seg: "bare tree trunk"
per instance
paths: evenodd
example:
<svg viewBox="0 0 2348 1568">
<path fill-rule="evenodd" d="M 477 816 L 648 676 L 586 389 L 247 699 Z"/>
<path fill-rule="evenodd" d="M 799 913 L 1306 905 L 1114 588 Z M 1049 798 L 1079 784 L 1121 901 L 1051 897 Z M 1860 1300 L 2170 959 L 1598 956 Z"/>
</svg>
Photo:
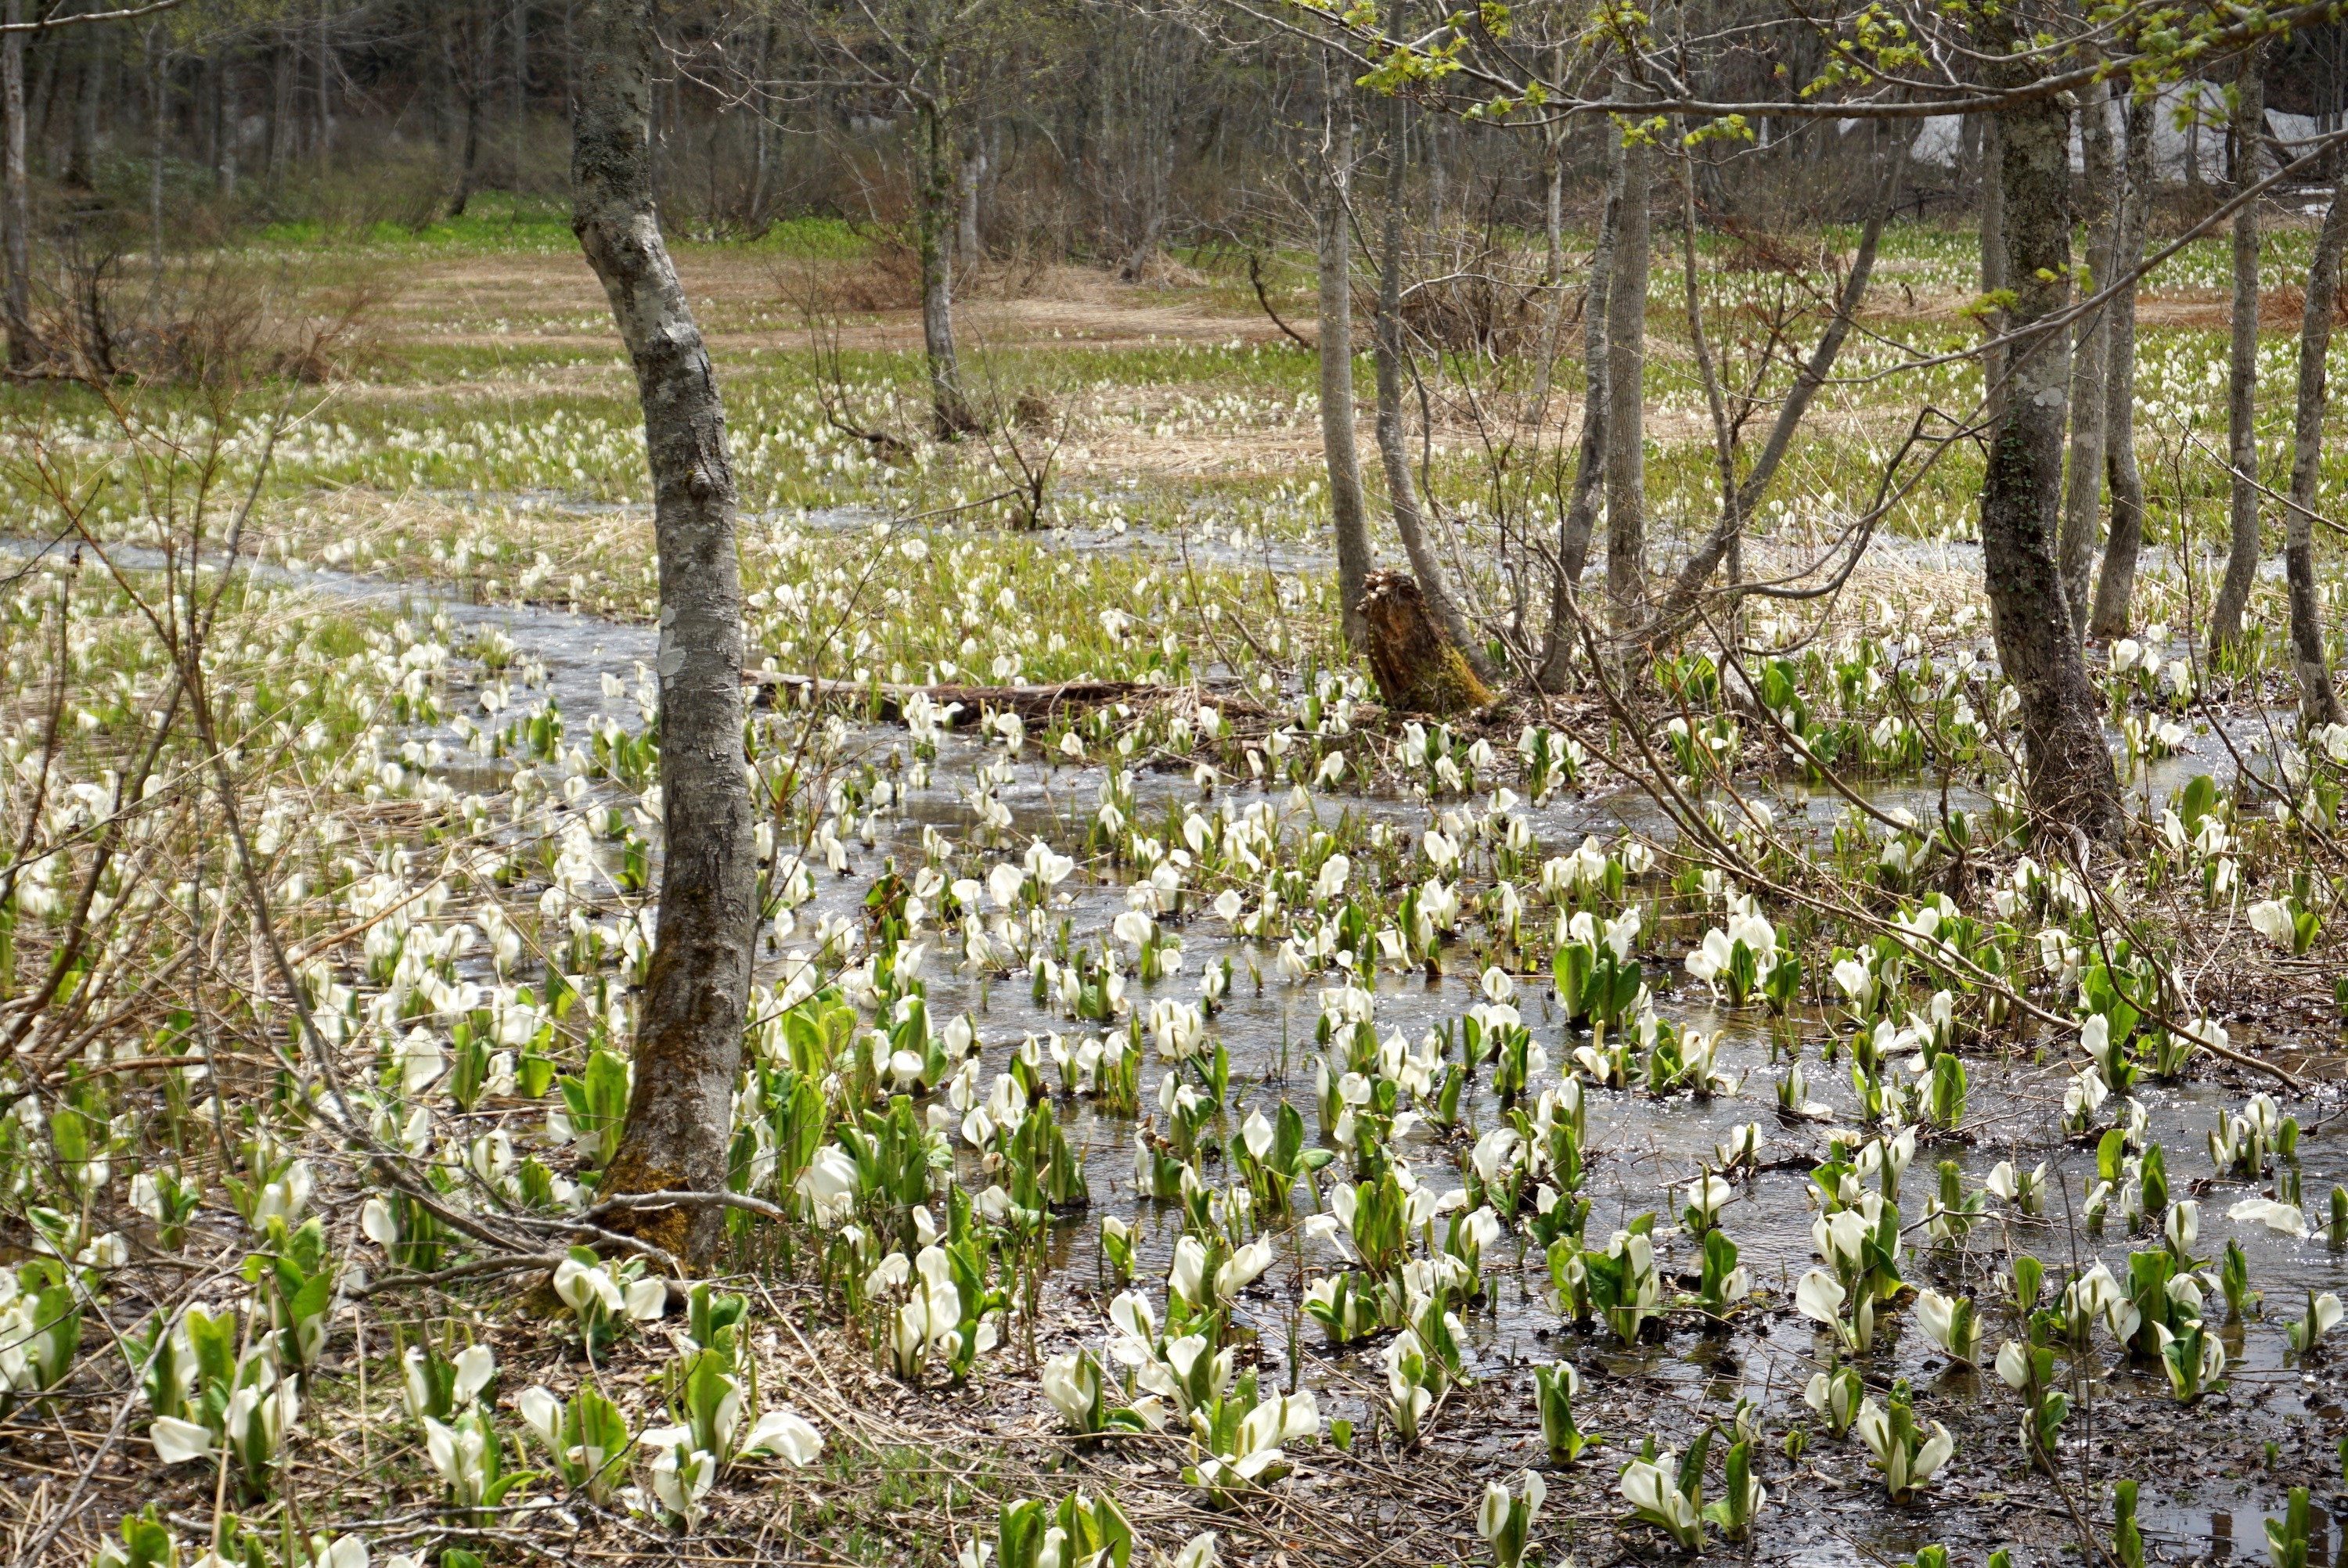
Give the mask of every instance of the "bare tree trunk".
<svg viewBox="0 0 2348 1568">
<path fill-rule="evenodd" d="M 657 936 L 638 1029 L 630 1107 L 606 1185 L 610 1192 L 723 1191 L 757 914 L 752 814 L 742 746 L 742 600 L 736 537 L 736 493 L 715 374 L 662 235 L 651 191 L 649 113 L 654 36 L 650 0 L 587 0 L 579 12 L 586 54 L 573 138 L 574 230 L 606 292 L 637 374 L 654 489 L 660 598 L 660 772 L 665 828 Z M 637 1228 L 682 1257 L 707 1261 L 720 1237 L 720 1210 L 709 1207 L 644 1214 Z"/>
<path fill-rule="evenodd" d="M 468 15 L 467 27 L 473 45 L 462 79 L 462 104 L 463 118 L 457 182 L 448 215 L 452 218 L 464 216 L 477 184 L 482 117 L 487 86 L 484 56 L 488 54 L 489 26 L 476 4 Z"/>
<path fill-rule="evenodd" d="M 100 100 L 104 93 L 113 35 L 109 28 L 94 26 L 78 29 L 86 36 L 73 40 L 77 57 L 74 87 L 73 118 L 69 134 L 67 157 L 60 182 L 82 190 L 94 190 L 97 183 L 98 149 L 100 133 Z"/>
<path fill-rule="evenodd" d="M 290 39 L 281 33 L 269 46 L 270 73 L 265 125 L 264 181 L 267 189 L 274 194 L 282 184 L 294 129 L 292 114 L 294 82 L 294 50 Z"/>
<path fill-rule="evenodd" d="M 920 107 L 922 177 L 917 220 L 924 347 L 930 381 L 934 434 L 942 441 L 955 438 L 977 429 L 961 384 L 952 313 L 953 262 L 950 237 L 954 216 L 954 168 L 941 110 L 927 100 Z"/>
<path fill-rule="evenodd" d="M 334 140 L 334 123 L 331 97 L 334 59 L 330 19 L 322 2 L 315 36 L 316 97 L 314 105 L 314 159 L 323 166 L 331 159 Z"/>
<path fill-rule="evenodd" d="M 1980 286 L 1984 297 L 2001 292 L 2005 286 L 2006 248 L 2003 231 L 2002 123 L 1997 114 L 1984 116 L 1982 129 L 1982 170 L 1980 184 Z M 1984 354 L 1982 370 L 1984 384 L 1989 390 L 1993 416 L 1997 411 L 1996 400 L 2004 395 L 2003 350 L 1993 347 Z M 1986 321 L 1993 333 L 2000 317 L 1993 313 Z"/>
<path fill-rule="evenodd" d="M 5 154 L 0 154 L 0 228 L 5 228 L 5 280 L 0 280 L 0 324 L 5 324 L 8 366 L 24 369 L 45 356 L 31 322 L 29 292 L 30 215 L 24 81 L 25 33 L 11 31 L 0 38 L 0 120 L 5 120 Z M 11 26 L 23 21 L 23 0 L 5 0 L 5 19 Z"/>
<path fill-rule="evenodd" d="M 2229 371 L 2229 460 L 2231 470 L 2229 561 L 2212 609 L 2209 642 L 2213 651 L 2230 647 L 2240 638 L 2243 617 L 2258 571 L 2260 551 L 2255 397 L 2257 372 L 2259 220 L 2255 202 L 2245 202 L 2233 220 L 2231 327 Z M 2233 130 L 2234 185 L 2238 190 L 2253 180 L 2264 118 L 2262 79 L 2259 71 L 2264 47 L 2256 46 L 2246 53 L 2237 83 L 2237 109 Z"/>
<path fill-rule="evenodd" d="M 1351 90 L 1336 72 L 1324 69 L 1327 116 L 1323 146 L 1317 221 L 1319 326 L 1320 413 L 1334 528 L 1344 634 L 1355 649 L 1365 648 L 1369 629 L 1360 603 L 1373 566 L 1355 426 L 1351 311 L 1350 178 L 1354 150 L 1354 126 Z"/>
<path fill-rule="evenodd" d="M 149 25 L 145 40 L 148 70 L 149 152 L 148 176 L 150 273 L 147 303 L 150 313 L 160 296 L 164 260 L 164 183 L 170 100 L 170 83 L 164 41 L 167 36 L 161 22 Z"/>
<path fill-rule="evenodd" d="M 1401 312 L 1407 101 L 1396 94 L 1388 99 L 1389 160 L 1375 337 L 1375 435 L 1388 489 L 1391 512 L 1429 616 L 1480 677 L 1488 670 L 1426 534 L 1426 522 L 1409 461 L 1403 400 L 1407 348 Z"/>
<path fill-rule="evenodd" d="M 2084 639 L 2089 617 L 2091 577 L 2098 538 L 2106 450 L 2110 321 L 2108 310 L 2096 310 L 2078 323 L 2075 346 L 2071 401 L 2072 429 L 2066 495 L 2058 558 L 2067 600 Z M 2115 178 L 2108 86 L 2098 83 L 2089 88 L 2083 106 L 2084 220 L 2087 237 L 2087 270 L 2091 288 L 2100 289 L 2109 282 L 2116 205 L 2110 197 Z"/>
<path fill-rule="evenodd" d="M 2123 636 L 2128 630 L 2136 569 L 2143 535 L 2144 487 L 2135 448 L 2136 306 L 2138 285 L 2132 276 L 2142 261 L 2147 213 L 2154 191 L 2154 104 L 2130 100 L 2127 117 L 2127 150 L 2113 261 L 2113 277 L 2127 279 L 2109 304 L 2106 458 L 2111 490 L 2111 519 L 2089 623 L 2089 635 L 2108 640 Z"/>
<path fill-rule="evenodd" d="M 1574 481 L 1560 530 L 1549 626 L 1535 682 L 1542 691 L 1554 692 L 1563 689 L 1576 643 L 1572 599 L 1585 567 L 1605 470 L 1610 343 L 1607 329 L 1612 266 L 1621 211 L 1620 160 L 1612 163 L 1597 239 L 1589 266 L 1582 306 L 1584 402 Z"/>
<path fill-rule="evenodd" d="M 966 138 L 961 150 L 960 193 L 956 250 L 959 262 L 964 269 L 975 269 L 982 256 L 980 199 L 985 169 L 985 156 L 981 139 L 974 132 Z"/>
<path fill-rule="evenodd" d="M 2097 696 L 2088 676 L 2055 558 L 2061 510 L 2069 358 L 2067 333 L 2058 326 L 2023 338 L 2009 355 L 1984 483 L 1980 523 L 1987 589 L 1999 659 L 2018 696 L 2026 747 L 2026 786 L 2031 805 L 2040 815 L 2099 839 L 2113 835 L 2120 822 L 2116 774 L 2101 733 Z M 2013 302 L 2007 315 L 2008 330 L 2022 333 L 2065 308 L 2069 292 L 2071 225 L 2068 114 L 2060 100 L 2040 98 L 1999 110 L 1999 226 Z"/>
<path fill-rule="evenodd" d="M 529 114 L 530 73 L 529 12 L 527 0 L 516 0 L 511 12 L 512 34 L 512 65 L 510 110 L 510 126 L 512 141 L 510 188 L 517 196 L 522 190 Z"/>
<path fill-rule="evenodd" d="M 1626 141 L 1621 149 L 1622 197 L 1608 300 L 1609 384 L 1606 437 L 1607 583 L 1611 630 L 1619 639 L 1643 626 L 1646 620 L 1645 506 L 1643 414 L 1645 324 L 1651 261 L 1650 219 L 1651 152 L 1642 142 Z"/>
<path fill-rule="evenodd" d="M 753 113 L 754 168 L 747 213 L 749 230 L 755 236 L 766 228 L 771 158 L 771 121 L 774 111 L 767 87 L 771 70 L 776 24 L 770 15 L 762 27 L 756 78 L 748 101 Z"/>
<path fill-rule="evenodd" d="M 2300 687 L 2302 722 L 2309 726 L 2348 722 L 2332 680 L 2325 651 L 2312 554 L 2312 522 L 2328 397 L 2326 361 L 2337 303 L 2343 247 L 2348 247 L 2348 172 L 2336 184 L 2311 261 L 2301 335 L 2286 552 L 2291 660 Z"/>
<path fill-rule="evenodd" d="M 1537 407 L 1545 405 L 1550 395 L 1565 299 L 1563 250 L 1563 190 L 1565 166 L 1565 126 L 1555 123 L 1542 129 L 1545 170 L 1544 231 L 1545 245 L 1543 323 L 1531 400 Z"/>
</svg>

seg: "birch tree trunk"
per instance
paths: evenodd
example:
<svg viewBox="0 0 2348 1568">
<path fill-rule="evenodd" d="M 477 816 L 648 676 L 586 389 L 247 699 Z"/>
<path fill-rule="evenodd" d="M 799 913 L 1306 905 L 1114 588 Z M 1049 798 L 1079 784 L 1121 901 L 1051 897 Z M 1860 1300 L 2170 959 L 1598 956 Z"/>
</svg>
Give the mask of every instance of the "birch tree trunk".
<svg viewBox="0 0 2348 1568">
<path fill-rule="evenodd" d="M 2066 599 L 2084 639 L 2089 618 L 2091 577 L 2098 538 L 2106 455 L 2110 319 L 2108 310 L 2097 310 L 2079 323 L 2075 340 L 2071 393 L 2071 446 L 2059 559 Z M 2095 84 L 2085 95 L 2081 138 L 2084 168 L 2083 190 L 2090 286 L 2098 290 L 2109 282 L 2116 205 L 2110 197 L 2115 175 L 2107 85 Z"/>
<path fill-rule="evenodd" d="M 2242 620 L 2257 575 L 2260 551 L 2255 406 L 2259 299 L 2258 255 L 2260 229 L 2255 202 L 2245 202 L 2233 220 L 2231 327 L 2229 371 L 2229 460 L 2231 471 L 2229 560 L 2211 614 L 2209 641 L 2213 651 L 2230 647 L 2240 638 Z M 2263 92 L 2260 67 L 2264 49 L 2255 46 L 2245 55 L 2238 81 L 2233 138 L 2234 183 L 2238 190 L 2252 181 L 2264 126 Z"/>
<path fill-rule="evenodd" d="M 2143 531 L 2144 487 L 2135 449 L 2136 309 L 2137 284 L 2132 276 L 2143 259 L 2147 210 L 2154 191 L 2154 104 L 2131 100 L 2127 108 L 2126 168 L 2112 262 L 2114 278 L 2128 278 L 2109 305 L 2106 459 L 2111 494 L 2111 519 L 2088 628 L 2089 635 L 2108 640 L 2123 636 L 2128 630 L 2134 582 Z"/>
<path fill-rule="evenodd" d="M 1365 646 L 1369 625 L 1360 604 L 1373 567 L 1356 437 L 1351 311 L 1350 178 L 1355 140 L 1351 90 L 1336 72 L 1325 70 L 1326 113 L 1317 215 L 1318 333 L 1321 424 L 1334 528 L 1343 630 L 1347 641 L 1358 650 Z"/>
<path fill-rule="evenodd" d="M 2301 333 L 2286 552 L 2291 660 L 2300 688 L 2302 721 L 2308 725 L 2341 723 L 2348 719 L 2333 683 L 2324 646 L 2312 556 L 2312 526 L 2328 394 L 2326 361 L 2337 303 L 2343 247 L 2348 247 L 2348 172 L 2343 172 L 2335 186 L 2312 258 Z"/>
<path fill-rule="evenodd" d="M 1642 142 L 1627 141 L 1621 148 L 1622 193 L 1608 301 L 1609 379 L 1606 431 L 1607 583 L 1611 630 L 1621 638 L 1643 626 L 1646 619 L 1643 436 L 1643 410 L 1645 326 L 1651 260 L 1650 215 L 1651 152 Z"/>
<path fill-rule="evenodd" d="M 1995 641 L 2003 670 L 2016 690 L 2026 745 L 2025 780 L 2030 806 L 2043 817 L 2104 840 L 2120 827 L 2116 777 L 2101 731 L 2098 700 L 2087 672 L 2055 558 L 2060 522 L 2070 354 L 2067 334 L 2059 325 L 2023 338 L 2003 359 L 2007 384 L 1993 402 L 1998 412 L 1984 480 L 1980 528 Z M 2023 333 L 2065 308 L 2069 290 L 2071 226 L 2068 113 L 2059 100 L 2041 97 L 2000 110 L 1998 188 L 2003 271 L 2014 299 L 2005 319 L 2008 331 Z"/>
<path fill-rule="evenodd" d="M 649 110 L 653 37 L 651 0 L 586 0 L 578 12 L 584 52 L 573 138 L 574 231 L 604 289 L 637 376 L 654 492 L 660 603 L 660 774 L 665 829 L 656 942 L 638 1021 L 633 1094 L 606 1190 L 618 1194 L 675 1190 L 723 1192 L 757 913 L 752 813 L 742 744 L 742 600 L 736 537 L 736 492 L 715 373 L 662 236 L 652 194 Z M 716 1250 L 723 1211 L 711 1207 L 644 1214 L 637 1230 L 687 1260 L 706 1261 Z"/>
</svg>

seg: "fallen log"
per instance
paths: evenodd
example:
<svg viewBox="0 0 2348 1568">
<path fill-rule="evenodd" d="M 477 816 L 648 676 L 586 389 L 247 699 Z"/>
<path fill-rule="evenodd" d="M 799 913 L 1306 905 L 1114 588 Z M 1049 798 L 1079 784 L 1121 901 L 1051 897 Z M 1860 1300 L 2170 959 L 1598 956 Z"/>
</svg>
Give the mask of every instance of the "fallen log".
<svg viewBox="0 0 2348 1568">
<path fill-rule="evenodd" d="M 787 701 L 797 706 L 826 703 L 877 709 L 881 717 L 902 720 L 904 707 L 917 695 L 927 698 L 948 728 L 976 723 L 983 712 L 1013 712 L 1028 723 L 1046 722 L 1063 709 L 1097 709 L 1120 701 L 1160 697 L 1189 689 L 1115 680 L 994 686 L 957 684 L 922 685 L 827 680 L 801 674 L 763 671 L 744 672 L 744 683 L 757 687 L 756 704 L 767 708 Z"/>
</svg>

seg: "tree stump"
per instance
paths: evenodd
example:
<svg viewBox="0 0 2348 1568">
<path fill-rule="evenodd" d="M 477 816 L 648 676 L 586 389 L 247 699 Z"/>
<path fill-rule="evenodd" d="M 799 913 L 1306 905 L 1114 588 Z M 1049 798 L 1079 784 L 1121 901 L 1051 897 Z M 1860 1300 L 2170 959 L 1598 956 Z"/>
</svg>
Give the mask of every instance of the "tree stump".
<svg viewBox="0 0 2348 1568">
<path fill-rule="evenodd" d="M 1496 700 L 1431 616 L 1416 579 L 1407 572 L 1383 570 L 1369 575 L 1359 608 L 1368 625 L 1368 655 L 1374 675 L 1387 707 L 1396 710 L 1445 714 L 1489 705 Z"/>
</svg>

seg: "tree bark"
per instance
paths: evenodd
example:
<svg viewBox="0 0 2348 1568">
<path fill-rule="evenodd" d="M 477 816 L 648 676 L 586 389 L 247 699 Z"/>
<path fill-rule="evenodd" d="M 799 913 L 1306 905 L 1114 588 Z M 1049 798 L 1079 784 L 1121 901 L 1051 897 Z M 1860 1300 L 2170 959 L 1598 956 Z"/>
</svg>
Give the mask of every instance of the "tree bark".
<svg viewBox="0 0 2348 1568">
<path fill-rule="evenodd" d="M 656 942 L 639 1020 L 630 1107 L 606 1185 L 613 1194 L 669 1190 L 723 1191 L 753 953 L 757 905 L 752 811 L 742 746 L 742 600 L 736 538 L 736 493 L 715 374 L 662 235 L 651 190 L 649 108 L 654 39 L 650 0 L 590 0 L 580 8 L 585 66 L 573 130 L 574 230 L 605 291 L 637 375 L 654 491 L 660 600 L 660 771 L 665 829 Z M 689 1260 L 707 1261 L 720 1235 L 721 1211 L 709 1207 L 643 1215 L 638 1229 Z"/>
<path fill-rule="evenodd" d="M 983 257 L 980 202 L 986 165 L 983 143 L 974 132 L 965 138 L 960 155 L 960 207 L 957 218 L 956 252 L 961 266 L 974 270 Z"/>
<path fill-rule="evenodd" d="M 485 58 L 489 45 L 489 24 L 475 6 L 468 13 L 467 32 L 472 46 L 461 77 L 463 117 L 457 179 L 448 215 L 453 219 L 464 216 L 477 184 L 484 98 L 487 90 Z M 451 72 L 457 74 L 452 60 Z"/>
<path fill-rule="evenodd" d="M 2098 309 L 2077 323 L 2071 394 L 2071 443 L 2059 559 L 2066 598 L 2084 639 L 2089 620 L 2091 577 L 2100 529 L 2101 498 L 2106 464 L 2110 324 L 2109 311 Z M 2111 193 L 2115 175 L 2107 85 L 2092 84 L 2085 97 L 2082 128 L 2084 220 L 2087 238 L 2087 272 L 2090 288 L 2100 289 L 2108 282 L 2115 244 L 2111 229 L 2116 213 Z"/>
<path fill-rule="evenodd" d="M 1980 527 L 1993 630 L 2001 665 L 2017 692 L 2026 747 L 2025 783 L 2031 805 L 2042 817 L 2104 840 L 2120 826 L 2116 778 L 2101 731 L 2097 697 L 2088 677 L 2054 555 L 2060 524 L 2069 358 L 2067 333 L 2055 326 L 2022 340 L 2008 356 L 1984 482 Z M 2014 300 L 2005 318 L 2009 331 L 2023 333 L 2065 308 L 2069 292 L 2071 228 L 2068 112 L 2059 100 L 2043 97 L 1999 110 L 1999 229 L 2003 243 L 2003 271 Z"/>
<path fill-rule="evenodd" d="M 29 242 L 31 223 L 27 167 L 24 61 L 26 33 L 12 31 L 0 37 L 0 122 L 5 122 L 5 150 L 0 152 L 0 229 L 5 229 L 5 279 L 0 279 L 0 325 L 5 325 L 8 365 L 15 370 L 29 367 L 46 355 L 32 325 L 29 295 Z M 23 21 L 23 0 L 6 0 L 0 13 L 11 26 Z"/>
<path fill-rule="evenodd" d="M 1388 97 L 1388 168 L 1384 232 L 1375 326 L 1375 440 L 1388 489 L 1391 514 L 1427 610 L 1449 641 L 1481 675 L 1486 666 L 1429 539 L 1409 461 L 1403 402 L 1406 352 L 1401 310 L 1407 101 L 1398 94 Z"/>
<path fill-rule="evenodd" d="M 2111 519 L 2089 623 L 2089 635 L 2108 640 L 2123 636 L 2128 630 L 2136 569 L 2143 535 L 2144 487 L 2135 448 L 2136 308 L 2138 285 L 2133 275 L 2142 261 L 2148 209 L 2154 191 L 2154 104 L 2129 100 L 2127 117 L 2127 156 L 2112 264 L 2114 277 L 2127 279 L 2109 304 L 2106 458 L 2111 497 Z"/>
<path fill-rule="evenodd" d="M 2343 251 L 2348 244 L 2348 172 L 2338 179 L 2312 256 L 2301 333 L 2286 552 L 2291 660 L 2300 688 L 2302 722 L 2309 726 L 2348 722 L 2332 680 L 2325 651 L 2312 554 L 2312 524 L 2328 395 L 2326 361 L 2338 302 Z"/>
<path fill-rule="evenodd" d="M 74 91 L 73 114 L 67 160 L 60 182 L 82 190 L 94 190 L 97 184 L 101 98 L 105 92 L 113 34 L 108 27 L 91 26 L 78 30 L 86 36 L 73 40 L 77 56 Z"/>
<path fill-rule="evenodd" d="M 1643 142 L 1626 139 L 1621 150 L 1622 194 L 1608 302 L 1609 382 L 1606 435 L 1607 582 L 1611 630 L 1620 639 L 1644 626 L 1646 616 L 1645 508 L 1643 411 L 1645 322 L 1649 292 L 1651 153 Z"/>
<path fill-rule="evenodd" d="M 1590 263 L 1582 307 L 1584 402 L 1575 477 L 1567 509 L 1560 523 L 1549 628 L 1537 677 L 1538 686 L 1548 692 L 1563 690 L 1576 643 L 1572 597 L 1583 571 L 1593 530 L 1605 466 L 1610 339 L 1607 329 L 1612 262 L 1621 210 L 1620 165 L 1612 162 L 1598 234 Z"/>
<path fill-rule="evenodd" d="M 167 36 L 162 23 L 150 24 L 145 37 L 149 108 L 149 149 L 147 195 L 149 210 L 150 277 L 148 289 L 148 308 L 151 313 L 161 294 L 164 261 L 164 182 L 170 105 L 170 87 L 164 42 Z"/>
<path fill-rule="evenodd" d="M 942 108 L 926 98 L 919 108 L 922 174 L 917 221 L 924 349 L 930 382 L 933 430 L 939 440 L 955 439 L 978 428 L 961 385 L 952 313 L 953 262 L 950 235 L 955 220 L 954 164 Z"/>
<path fill-rule="evenodd" d="M 2006 285 L 2006 253 L 2003 222 L 2002 121 L 1996 114 L 1984 117 L 1982 130 L 1982 171 L 1980 187 L 1980 286 L 1984 297 L 2001 292 Z M 1998 412 L 1997 399 L 2003 395 L 2005 385 L 2003 349 L 1993 346 L 1984 353 L 1982 374 L 1991 401 L 1989 411 L 1993 418 Z M 2003 314 L 1994 312 L 1984 321 L 1993 333 Z"/>
<path fill-rule="evenodd" d="M 1446 714 L 1489 705 L 1493 697 L 1447 634 L 1422 595 L 1418 582 L 1408 573 L 1385 569 L 1372 574 L 1362 602 L 1368 628 L 1366 643 L 1369 661 L 1384 701 L 1391 710 Z"/>
<path fill-rule="evenodd" d="M 1344 633 L 1354 648 L 1365 649 L 1369 628 L 1360 604 L 1373 565 L 1356 440 L 1351 313 L 1350 175 L 1354 158 L 1354 127 L 1350 89 L 1335 71 L 1324 71 L 1327 117 L 1323 147 L 1317 220 L 1320 415 L 1333 521 Z"/>
<path fill-rule="evenodd" d="M 2255 405 L 2259 298 L 2258 257 L 2260 227 L 2255 202 L 2245 202 L 2235 215 L 2232 234 L 2232 297 L 2228 408 L 2229 460 L 2231 470 L 2229 558 L 2212 611 L 2209 640 L 2212 651 L 2229 648 L 2240 638 L 2243 616 L 2258 573 L 2260 551 Z M 2253 179 L 2264 117 L 2262 80 L 2259 69 L 2264 48 L 2256 46 L 2246 53 L 2238 81 L 2233 138 L 2234 184 L 2238 190 Z"/>
</svg>

